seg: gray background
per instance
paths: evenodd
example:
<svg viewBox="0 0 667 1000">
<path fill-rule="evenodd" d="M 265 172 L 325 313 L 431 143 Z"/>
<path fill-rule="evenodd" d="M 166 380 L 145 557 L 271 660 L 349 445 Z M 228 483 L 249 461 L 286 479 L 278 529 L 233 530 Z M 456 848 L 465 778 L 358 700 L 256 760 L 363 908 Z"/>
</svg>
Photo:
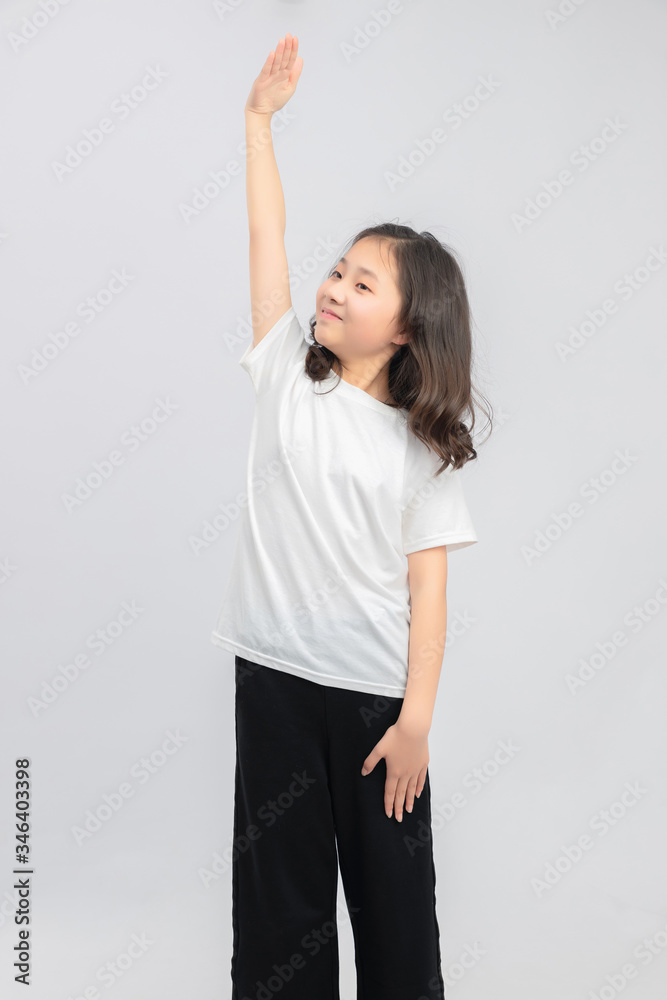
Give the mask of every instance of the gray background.
<svg viewBox="0 0 667 1000">
<path fill-rule="evenodd" d="M 233 656 L 209 643 L 233 551 L 254 401 L 250 379 L 237 363 L 249 336 L 243 104 L 268 52 L 287 31 L 298 35 L 305 66 L 284 126 L 274 120 L 275 147 L 287 204 L 287 243 L 296 312 L 306 325 L 330 258 L 314 256 L 324 242 L 336 249 L 363 226 L 391 218 L 434 233 L 461 253 L 473 311 L 477 383 L 494 405 L 496 431 L 464 471 L 465 494 L 481 541 L 450 558 L 448 639 L 430 743 L 438 913 L 448 1000 L 557 1000 L 581 997 L 663 1000 L 667 971 L 665 856 L 664 630 L 667 575 L 664 542 L 664 312 L 666 216 L 664 119 L 666 6 L 656 0 L 568 3 L 527 2 L 289 3 L 69 2 L 47 17 L 35 0 L 1 4 L 2 190 L 0 268 L 3 284 L 1 613 L 2 617 L 0 969 L 3 997 L 27 996 L 13 981 L 14 759 L 31 757 L 33 1000 L 100 996 L 123 1000 L 230 997 L 232 820 L 234 767 Z M 54 165 L 106 116 L 115 128 L 60 180 Z M 355 997 L 352 936 L 340 889 L 341 998 Z M 68 508 L 67 497 L 116 448 L 124 458 L 86 499 Z M 164 76 L 125 119 L 111 109 L 152 67 Z M 131 794 L 83 841 L 75 833 L 125 783 Z M 38 353 L 75 320 L 80 330 L 27 377 Z M 415 152 L 436 127 L 447 135 L 420 164 Z M 386 179 L 403 158 L 415 166 L 396 187 Z M 121 292 L 106 294 L 114 270 L 132 276 Z M 101 310 L 91 322 L 77 308 L 90 296 Z M 108 637 L 103 653 L 86 646 L 98 629 Z M 537 197 L 540 208 L 523 227 L 515 221 Z M 493 93 L 473 99 L 481 78 L 495 80 Z M 568 168 L 572 182 L 555 195 L 553 182 Z M 119 975 L 97 979 L 99 969 L 118 960 Z M 226 187 L 210 177 L 236 162 Z M 88 649 L 89 667 L 62 672 Z M 159 400 L 170 404 L 160 423 L 150 417 Z M 458 102 L 468 109 L 458 128 L 450 112 Z M 206 189 L 201 209 L 187 216 L 198 190 Z M 134 935 L 146 944 L 126 960 Z M 576 862 L 572 846 L 588 837 Z M 381 28 L 373 12 L 390 11 Z"/>
</svg>

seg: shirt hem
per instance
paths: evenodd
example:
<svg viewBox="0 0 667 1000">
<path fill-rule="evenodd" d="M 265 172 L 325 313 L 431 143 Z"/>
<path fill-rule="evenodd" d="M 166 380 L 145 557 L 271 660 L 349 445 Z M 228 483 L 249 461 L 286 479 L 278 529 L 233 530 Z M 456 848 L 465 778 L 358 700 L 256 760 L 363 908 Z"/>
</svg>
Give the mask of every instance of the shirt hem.
<svg viewBox="0 0 667 1000">
<path fill-rule="evenodd" d="M 252 662 L 282 671 L 322 685 L 390 697 L 404 699 L 406 687 L 398 687 L 344 677 L 338 677 L 313 671 L 290 662 L 276 659 L 244 646 L 236 641 L 224 637 L 214 631 L 210 637 L 213 644 Z"/>
<path fill-rule="evenodd" d="M 407 555 L 420 550 L 443 545 L 447 545 L 448 550 L 454 551 L 478 542 L 477 538 L 473 536 L 468 532 L 460 532 L 452 534 L 437 535 L 410 543 L 404 550 L 404 554 Z"/>
</svg>

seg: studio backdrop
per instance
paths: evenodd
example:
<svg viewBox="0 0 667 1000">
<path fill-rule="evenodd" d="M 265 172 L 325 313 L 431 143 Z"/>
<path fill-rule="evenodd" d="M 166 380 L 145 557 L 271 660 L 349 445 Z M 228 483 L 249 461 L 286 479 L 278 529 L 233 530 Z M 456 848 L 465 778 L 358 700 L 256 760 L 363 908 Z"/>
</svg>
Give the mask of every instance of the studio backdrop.
<svg viewBox="0 0 667 1000">
<path fill-rule="evenodd" d="M 292 302 L 304 327 L 314 311 L 316 291 L 348 239 L 365 226 L 392 220 L 432 233 L 460 255 L 472 310 L 476 383 L 493 405 L 493 432 L 475 427 L 478 456 L 461 474 L 480 543 L 449 555 L 447 639 L 429 747 L 438 917 L 447 1000 L 664 1000 L 667 983 L 665 628 L 667 613 L 664 417 L 667 232 L 664 109 L 667 6 L 658 0 L 455 0 L 381 0 L 377 3 L 240 0 L 6 0 L 0 5 L 2 370 L 0 806 L 0 994 L 8 1000 L 220 1000 L 230 997 L 232 859 L 234 771 L 234 657 L 210 641 L 230 568 L 242 507 L 255 393 L 238 361 L 251 339 L 243 103 L 268 53 L 287 31 L 297 35 L 304 68 L 295 97 L 271 123 L 285 197 Z M 356 997 L 352 929 L 339 886 L 338 923 L 342 1000 Z M 275 979 L 257 998 L 281 996 Z"/>
</svg>

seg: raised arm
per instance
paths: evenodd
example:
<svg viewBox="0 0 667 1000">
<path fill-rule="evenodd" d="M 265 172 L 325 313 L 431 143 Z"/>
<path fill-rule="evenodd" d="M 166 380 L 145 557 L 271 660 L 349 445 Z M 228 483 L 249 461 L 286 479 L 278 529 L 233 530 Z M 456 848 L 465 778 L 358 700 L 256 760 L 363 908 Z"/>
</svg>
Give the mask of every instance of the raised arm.
<svg viewBox="0 0 667 1000">
<path fill-rule="evenodd" d="M 298 39 L 288 33 L 271 52 L 253 85 L 245 107 L 246 139 L 246 192 L 249 228 L 249 263 L 253 338 L 255 346 L 291 306 L 288 265 L 284 242 L 286 221 L 283 191 L 274 152 L 270 123 L 273 114 L 282 108 L 294 92 L 303 66 L 303 58 L 297 57 Z"/>
</svg>

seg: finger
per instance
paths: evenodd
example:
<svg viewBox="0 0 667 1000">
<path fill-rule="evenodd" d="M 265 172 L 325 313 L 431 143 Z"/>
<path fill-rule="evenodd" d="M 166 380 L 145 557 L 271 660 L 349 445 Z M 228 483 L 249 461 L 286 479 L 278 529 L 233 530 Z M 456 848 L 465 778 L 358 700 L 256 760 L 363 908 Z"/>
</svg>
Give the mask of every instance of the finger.
<svg viewBox="0 0 667 1000">
<path fill-rule="evenodd" d="M 274 62 L 275 54 L 274 50 L 271 50 L 262 69 L 261 73 L 265 76 L 269 76 L 271 72 L 272 68 Z"/>
<path fill-rule="evenodd" d="M 291 53 L 291 48 L 292 44 L 291 41 L 292 37 L 288 32 L 285 37 L 284 44 L 284 49 L 282 53 L 282 57 L 280 67 L 281 71 L 282 70 L 286 69 L 288 65 Z"/>
<path fill-rule="evenodd" d="M 397 821 L 402 822 L 403 816 L 405 798 L 407 786 L 407 779 L 401 779 L 398 783 L 395 796 L 394 810 Z"/>
<path fill-rule="evenodd" d="M 413 810 L 415 796 L 419 774 L 410 779 L 407 786 L 405 806 L 407 812 L 411 813 Z"/>
<path fill-rule="evenodd" d="M 274 57 L 273 65 L 272 69 L 277 72 L 281 67 L 281 63 L 282 61 L 285 44 L 284 38 L 281 38 L 277 44 Z"/>
<path fill-rule="evenodd" d="M 291 84 L 295 85 L 298 81 L 303 67 L 303 59 L 299 57 L 291 74 L 289 79 Z"/>
<path fill-rule="evenodd" d="M 385 792 L 384 799 L 385 811 L 388 818 L 391 818 L 393 808 L 395 799 L 396 789 L 398 782 L 396 778 L 391 779 L 387 778 L 385 785 Z"/>
<path fill-rule="evenodd" d="M 419 798 L 420 797 L 426 782 L 427 764 L 420 772 L 418 777 L 417 786 L 416 797 Z"/>
<path fill-rule="evenodd" d="M 296 58 L 298 45 L 296 36 L 288 36 L 290 40 L 289 48 L 286 47 L 287 61 L 287 67 L 285 68 L 291 69 Z"/>
<path fill-rule="evenodd" d="M 366 774 L 370 772 L 374 767 L 376 763 L 380 758 L 375 749 L 374 749 L 367 757 L 362 763 L 362 774 Z"/>
</svg>

